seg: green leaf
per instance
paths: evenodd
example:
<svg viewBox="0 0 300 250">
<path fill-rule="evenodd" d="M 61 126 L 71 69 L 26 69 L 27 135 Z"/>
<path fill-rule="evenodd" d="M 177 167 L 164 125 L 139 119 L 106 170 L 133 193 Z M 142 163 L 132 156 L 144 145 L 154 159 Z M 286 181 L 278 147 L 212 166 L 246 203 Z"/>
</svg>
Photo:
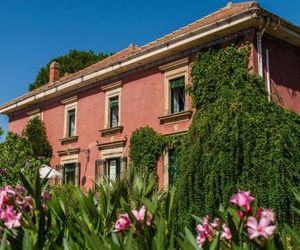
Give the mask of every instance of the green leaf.
<svg viewBox="0 0 300 250">
<path fill-rule="evenodd" d="M 288 235 L 290 235 L 293 241 L 297 247 L 300 247 L 300 235 L 294 231 L 291 227 L 286 224 L 284 225 L 284 229 Z"/>
</svg>

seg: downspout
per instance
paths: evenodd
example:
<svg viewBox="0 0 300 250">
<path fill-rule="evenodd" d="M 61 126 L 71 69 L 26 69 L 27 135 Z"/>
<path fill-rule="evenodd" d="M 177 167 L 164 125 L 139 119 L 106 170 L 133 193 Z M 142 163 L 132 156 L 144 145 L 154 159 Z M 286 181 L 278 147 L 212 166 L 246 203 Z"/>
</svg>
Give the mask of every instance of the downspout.
<svg viewBox="0 0 300 250">
<path fill-rule="evenodd" d="M 266 75 L 267 87 L 268 101 L 271 102 L 271 86 L 270 71 L 269 55 L 269 49 L 266 49 Z"/>
<path fill-rule="evenodd" d="M 257 43 L 258 55 L 257 53 L 258 57 L 258 72 L 261 77 L 263 77 L 263 66 L 262 49 L 262 38 L 265 32 L 266 28 L 263 28 L 262 31 L 258 32 L 257 35 Z"/>
<path fill-rule="evenodd" d="M 270 20 L 270 18 L 268 18 L 266 26 L 259 32 L 257 34 L 257 46 L 258 54 L 257 52 L 258 60 L 258 72 L 259 76 L 263 77 L 263 63 L 262 42 L 262 38 L 266 30 L 266 27 L 269 26 Z M 271 89 L 269 64 L 269 51 L 267 48 L 266 53 L 266 74 L 267 86 L 268 100 L 271 101 Z"/>
</svg>

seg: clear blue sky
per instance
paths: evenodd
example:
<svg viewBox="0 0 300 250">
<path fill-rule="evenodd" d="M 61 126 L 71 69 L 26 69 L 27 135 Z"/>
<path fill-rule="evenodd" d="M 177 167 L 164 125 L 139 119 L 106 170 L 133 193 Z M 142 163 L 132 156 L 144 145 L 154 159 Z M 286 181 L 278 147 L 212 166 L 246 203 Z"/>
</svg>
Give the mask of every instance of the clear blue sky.
<svg viewBox="0 0 300 250">
<path fill-rule="evenodd" d="M 116 52 L 132 43 L 142 45 L 192 22 L 226 5 L 227 0 L 152 0 L 148 1 L 136 0 L 117 0 L 113 1 L 95 0 L 16 0 L 8 1 L 2 0 L 0 7 L 0 103 L 2 104 L 26 92 L 28 83 L 33 81 L 40 67 L 44 65 L 53 57 L 67 53 L 70 49 L 91 50 L 98 52 Z M 273 0 L 262 0 L 258 2 L 265 8 L 279 15 L 296 24 L 300 25 L 300 18 L 299 14 L 300 0 L 277 1 Z M 7 130 L 7 120 L 5 116 L 0 116 L 0 126 Z"/>
</svg>

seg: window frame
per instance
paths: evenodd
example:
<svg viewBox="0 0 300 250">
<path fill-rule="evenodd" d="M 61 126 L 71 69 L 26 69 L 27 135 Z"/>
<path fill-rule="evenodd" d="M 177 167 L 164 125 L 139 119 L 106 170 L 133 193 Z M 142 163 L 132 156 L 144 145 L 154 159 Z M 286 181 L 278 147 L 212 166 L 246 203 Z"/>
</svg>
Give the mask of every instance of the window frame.
<svg viewBox="0 0 300 250">
<path fill-rule="evenodd" d="M 121 119 L 122 101 L 121 94 L 122 86 L 122 82 L 120 81 L 102 87 L 102 89 L 105 93 L 105 113 L 104 128 L 107 129 L 119 127 L 121 126 Z M 115 98 L 118 97 L 118 125 L 115 127 L 111 127 L 110 124 L 110 99 Z"/>
<path fill-rule="evenodd" d="M 185 100 L 184 108 L 181 112 L 177 112 L 179 113 L 191 110 L 191 101 L 186 91 L 186 87 L 190 84 L 189 69 L 189 58 L 185 58 L 178 60 L 159 67 L 162 72 L 163 72 L 164 78 L 164 105 L 163 116 L 166 116 L 171 114 L 175 114 L 177 113 L 172 113 L 171 100 L 172 96 L 172 92 L 170 86 L 170 81 L 182 77 L 184 77 L 184 87 L 185 85 L 184 94 L 184 102 Z"/>
<path fill-rule="evenodd" d="M 109 128 L 115 128 L 119 126 L 120 125 L 119 122 L 119 112 L 120 114 L 119 107 L 119 95 L 115 95 L 117 96 L 110 97 L 109 100 L 109 108 L 108 112 L 109 118 L 108 120 L 109 124 Z M 116 124 L 113 124 L 113 108 L 114 108 L 116 107 L 112 107 L 112 101 L 117 101 L 117 119 Z M 114 99 L 116 100 L 113 100 Z"/>
<path fill-rule="evenodd" d="M 179 77 L 173 78 L 169 80 L 170 98 L 169 110 L 170 114 L 174 114 L 186 111 L 186 94 L 185 85 L 186 79 L 185 81 L 185 76 L 181 76 Z M 179 102 L 178 108 L 179 110 L 175 112 L 174 109 L 174 92 L 176 89 L 179 93 L 180 96 L 180 90 L 183 89 L 183 107 L 180 107 L 180 103 Z M 174 88 L 171 87 L 173 81 L 178 79 L 182 78 L 183 78 L 184 85 Z"/>
<path fill-rule="evenodd" d="M 68 138 L 77 136 L 77 131 L 78 113 L 78 101 L 77 96 L 73 96 L 75 97 L 72 97 L 62 101 L 62 102 L 64 105 L 64 125 L 63 138 Z M 69 133 L 69 112 L 71 111 L 74 110 L 75 119 L 74 123 L 74 135 L 70 136 Z"/>
<path fill-rule="evenodd" d="M 76 136 L 75 130 L 76 126 L 76 110 L 75 108 L 73 109 L 69 109 L 67 112 L 67 126 L 66 137 L 71 137 Z M 74 128 L 71 127 L 71 116 L 74 120 Z"/>
<path fill-rule="evenodd" d="M 115 157 L 113 158 L 107 158 L 105 161 L 105 176 L 108 178 L 112 179 L 110 175 L 110 162 L 112 161 L 116 161 L 116 179 L 121 177 L 121 164 L 122 166 L 121 161 L 122 161 L 121 157 Z"/>
<path fill-rule="evenodd" d="M 163 165 L 164 173 L 164 183 L 163 185 L 166 190 L 170 187 L 170 152 L 171 150 L 175 152 L 176 152 L 176 148 L 168 148 L 164 150 L 163 158 L 164 160 L 164 167 Z M 177 165 L 177 169 L 178 171 L 178 167 Z"/>
</svg>

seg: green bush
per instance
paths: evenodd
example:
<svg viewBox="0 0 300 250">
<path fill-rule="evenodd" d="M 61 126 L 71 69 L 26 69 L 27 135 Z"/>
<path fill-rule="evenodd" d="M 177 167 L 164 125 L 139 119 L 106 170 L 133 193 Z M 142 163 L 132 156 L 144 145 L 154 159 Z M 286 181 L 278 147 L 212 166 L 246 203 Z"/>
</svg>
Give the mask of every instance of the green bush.
<svg viewBox="0 0 300 250">
<path fill-rule="evenodd" d="M 130 171 L 133 175 L 139 172 L 146 173 L 157 178 L 156 168 L 159 157 L 161 156 L 167 142 L 166 138 L 161 135 L 157 133 L 151 128 L 147 126 L 147 127 L 136 129 L 132 134 L 130 141 L 130 150 L 129 155 L 131 163 L 130 167 Z"/>
<path fill-rule="evenodd" d="M 29 143 L 29 146 L 32 148 L 34 157 L 39 158 L 37 157 L 42 157 L 49 158 L 50 161 L 50 159 L 52 155 L 52 147 L 49 142 L 47 137 L 46 130 L 46 129 L 43 123 L 40 118 L 36 116 L 35 118 L 30 119 L 23 133 L 24 135 L 27 139 Z"/>
<path fill-rule="evenodd" d="M 292 208 L 295 204 L 291 187 L 299 185 L 300 177 L 300 117 L 269 101 L 264 90 L 264 83 L 262 79 L 248 72 L 249 48 L 241 49 L 233 46 L 223 49 L 212 49 L 200 52 L 193 66 L 192 72 L 193 78 L 193 84 L 189 90 L 197 109 L 191 127 L 183 143 L 179 161 L 179 177 L 175 185 L 177 190 L 175 198 L 174 219 L 173 230 L 177 233 L 184 224 L 192 229 L 194 224 L 190 218 L 193 213 L 202 216 L 207 214 L 214 215 L 220 204 L 226 205 L 230 195 L 240 189 L 245 190 L 251 190 L 254 196 L 259 200 L 262 207 L 273 207 L 280 225 L 284 222 L 299 225 L 300 220 Z"/>
<path fill-rule="evenodd" d="M 9 132 L 4 142 L 0 143 L 0 185 L 8 185 L 6 184 L 14 185 L 19 182 L 19 177 L 20 171 L 31 179 L 34 177 L 40 166 L 44 163 L 44 159 L 38 159 L 34 157 L 32 149 L 27 139 L 20 136 L 14 133 Z"/>
</svg>

